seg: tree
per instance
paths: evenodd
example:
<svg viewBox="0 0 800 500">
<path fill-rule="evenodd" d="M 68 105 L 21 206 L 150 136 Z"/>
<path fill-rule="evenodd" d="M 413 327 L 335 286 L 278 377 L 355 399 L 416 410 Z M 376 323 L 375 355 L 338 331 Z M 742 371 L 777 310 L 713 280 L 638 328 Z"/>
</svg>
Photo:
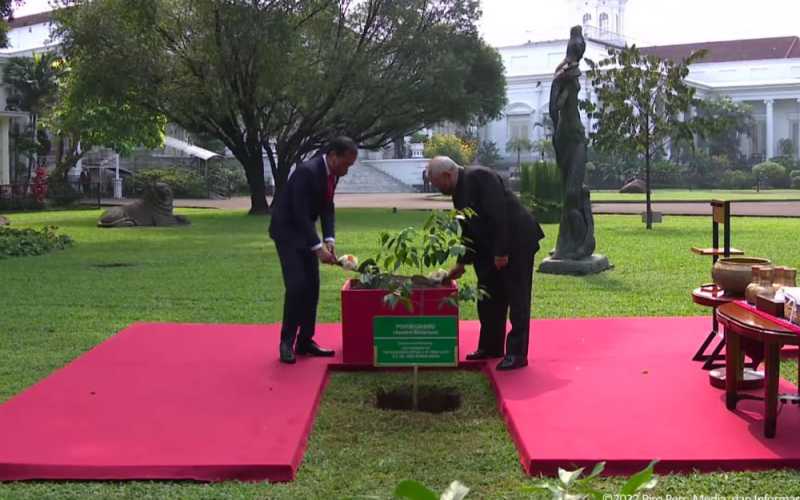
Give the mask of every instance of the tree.
<svg viewBox="0 0 800 500">
<path fill-rule="evenodd" d="M 589 77 L 598 97 L 599 107 L 586 100 L 582 104 L 594 121 L 594 130 L 590 134 L 593 144 L 603 152 L 628 152 L 644 156 L 645 162 L 646 201 L 647 212 L 646 223 L 647 229 L 652 229 L 652 218 L 650 176 L 651 159 L 656 152 L 662 149 L 670 138 L 684 140 L 692 137 L 692 128 L 689 122 L 680 119 L 679 114 L 686 113 L 693 101 L 695 91 L 684 81 L 689 71 L 688 66 L 705 54 L 701 50 L 678 62 L 642 54 L 635 45 L 621 49 L 609 49 L 607 58 L 597 63 L 587 60 L 590 65 Z"/>
<path fill-rule="evenodd" d="M 707 143 L 708 153 L 713 156 L 725 156 L 732 161 L 736 161 L 740 155 L 739 142 L 741 136 L 750 134 L 755 122 L 752 115 L 752 109 L 748 104 L 735 102 L 726 96 L 703 100 L 695 100 L 696 115 L 692 120 L 694 131 Z"/>
<path fill-rule="evenodd" d="M 95 94 L 91 83 L 76 77 L 69 63 L 64 61 L 65 70 L 58 81 L 57 104 L 43 117 L 43 124 L 59 138 L 56 154 L 56 168 L 51 176 L 65 181 L 69 171 L 94 145 L 107 147 L 124 156 L 129 154 L 137 147 L 157 148 L 163 144 L 164 132 L 166 121 L 164 116 L 151 110 L 137 105 L 136 101 L 127 99 L 102 98 Z"/>
<path fill-rule="evenodd" d="M 517 167 L 520 168 L 521 164 L 521 151 L 529 152 L 534 146 L 532 142 L 526 137 L 516 137 L 509 140 L 506 144 L 506 152 L 515 152 L 517 155 Z"/>
<path fill-rule="evenodd" d="M 476 151 L 470 143 L 453 134 L 434 134 L 425 144 L 423 152 L 424 156 L 428 158 L 432 158 L 436 156 L 447 156 L 460 165 L 467 165 L 471 164 L 475 157 Z"/>
<path fill-rule="evenodd" d="M 74 67 L 80 78 L 93 83 L 100 98 L 116 97 L 161 114 L 193 134 L 207 134 L 221 140 L 244 167 L 251 193 L 251 213 L 267 212 L 264 187 L 264 154 L 280 192 L 292 165 L 319 149 L 330 137 L 344 133 L 369 150 L 438 122 L 483 123 L 498 116 L 505 102 L 505 82 L 501 57 L 479 37 L 475 23 L 481 14 L 476 0 L 363 0 L 264 0 L 219 2 L 214 0 L 61 0 L 77 7 L 59 13 L 59 31 L 67 58 L 85 62 Z"/>
<path fill-rule="evenodd" d="M 490 167 L 494 167 L 501 158 L 499 150 L 495 142 L 486 140 L 480 142 L 477 152 L 477 160 L 480 165 Z"/>
</svg>

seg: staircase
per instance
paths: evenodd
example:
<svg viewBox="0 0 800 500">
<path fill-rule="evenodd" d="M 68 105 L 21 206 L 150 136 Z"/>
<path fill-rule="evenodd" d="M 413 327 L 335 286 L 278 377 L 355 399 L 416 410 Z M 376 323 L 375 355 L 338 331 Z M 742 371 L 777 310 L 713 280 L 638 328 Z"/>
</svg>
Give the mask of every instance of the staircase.
<svg viewBox="0 0 800 500">
<path fill-rule="evenodd" d="M 415 192 L 414 188 L 388 175 L 373 167 L 357 161 L 349 170 L 347 175 L 341 178 L 337 186 L 336 193 L 403 193 Z"/>
</svg>

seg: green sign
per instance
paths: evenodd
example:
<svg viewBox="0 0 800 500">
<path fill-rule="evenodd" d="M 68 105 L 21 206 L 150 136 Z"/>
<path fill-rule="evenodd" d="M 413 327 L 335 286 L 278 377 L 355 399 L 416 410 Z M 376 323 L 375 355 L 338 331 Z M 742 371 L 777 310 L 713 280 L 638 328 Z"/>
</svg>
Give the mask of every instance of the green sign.
<svg viewBox="0 0 800 500">
<path fill-rule="evenodd" d="M 373 328 L 374 346 L 374 366 L 456 366 L 458 362 L 458 320 L 456 316 L 380 316 L 374 318 Z"/>
</svg>

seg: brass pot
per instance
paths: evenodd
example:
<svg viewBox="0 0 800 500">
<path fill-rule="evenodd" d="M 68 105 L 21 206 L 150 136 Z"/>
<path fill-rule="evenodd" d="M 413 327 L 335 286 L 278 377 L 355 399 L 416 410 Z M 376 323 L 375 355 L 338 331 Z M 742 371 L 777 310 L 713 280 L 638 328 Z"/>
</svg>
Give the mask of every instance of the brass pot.
<svg viewBox="0 0 800 500">
<path fill-rule="evenodd" d="M 739 296 L 743 296 L 748 285 L 752 280 L 752 266 L 757 265 L 767 265 L 771 264 L 769 259 L 750 257 L 730 257 L 726 258 L 720 258 L 714 265 L 712 269 L 712 277 L 715 284 L 722 289 L 729 295 Z"/>
</svg>

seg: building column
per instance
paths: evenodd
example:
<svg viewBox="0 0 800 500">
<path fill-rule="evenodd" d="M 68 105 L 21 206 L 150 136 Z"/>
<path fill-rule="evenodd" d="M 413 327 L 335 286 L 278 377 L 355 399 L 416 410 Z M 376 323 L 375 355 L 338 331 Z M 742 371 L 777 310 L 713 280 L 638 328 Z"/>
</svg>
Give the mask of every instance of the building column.
<svg viewBox="0 0 800 500">
<path fill-rule="evenodd" d="M 9 143 L 10 118 L 6 117 L 0 117 L 0 185 L 5 185 L 10 184 L 10 152 L 11 154 Z"/>
<path fill-rule="evenodd" d="M 799 139 L 795 145 L 797 158 L 798 159 L 800 159 L 800 141 Z M 796 101 L 798 105 L 798 109 L 800 109 L 800 99 L 799 97 Z M 790 134 L 792 134 L 792 140 L 794 140 L 793 129 L 792 131 L 790 126 Z"/>
<path fill-rule="evenodd" d="M 766 158 L 764 159 L 768 160 L 774 156 L 774 99 L 766 99 L 764 101 L 766 105 Z"/>
</svg>

